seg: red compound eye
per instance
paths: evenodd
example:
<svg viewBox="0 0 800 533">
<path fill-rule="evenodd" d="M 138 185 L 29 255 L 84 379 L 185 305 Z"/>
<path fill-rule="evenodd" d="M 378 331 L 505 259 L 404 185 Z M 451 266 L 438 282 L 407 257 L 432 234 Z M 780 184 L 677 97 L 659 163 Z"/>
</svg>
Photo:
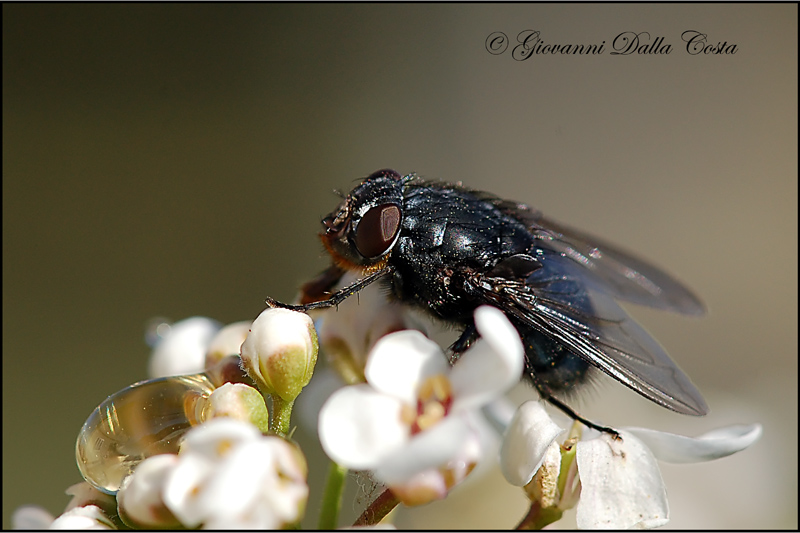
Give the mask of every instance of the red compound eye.
<svg viewBox="0 0 800 533">
<path fill-rule="evenodd" d="M 390 247 L 399 231 L 401 215 L 399 207 L 394 204 L 384 204 L 369 209 L 361 219 L 356 230 L 355 243 L 358 253 L 367 258 L 373 258 L 384 254 Z"/>
</svg>

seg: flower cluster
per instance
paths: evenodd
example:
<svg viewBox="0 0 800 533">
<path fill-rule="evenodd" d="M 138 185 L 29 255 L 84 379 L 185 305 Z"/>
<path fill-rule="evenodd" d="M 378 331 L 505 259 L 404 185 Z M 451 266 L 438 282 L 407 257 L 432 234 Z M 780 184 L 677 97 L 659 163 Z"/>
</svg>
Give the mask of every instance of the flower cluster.
<svg viewBox="0 0 800 533">
<path fill-rule="evenodd" d="M 482 406 L 505 392 L 519 380 L 523 367 L 523 349 L 517 333 L 499 310 L 485 306 L 476 311 L 475 324 L 482 338 L 451 367 L 440 347 L 413 329 L 384 336 L 375 346 L 365 367 L 366 384 L 346 387 L 333 394 L 320 411 L 319 434 L 322 446 L 333 460 L 352 469 L 373 471 L 377 479 L 387 484 L 399 499 L 407 504 L 421 504 L 445 496 L 452 486 L 467 475 L 481 455 L 479 439 L 471 420 Z"/>
<path fill-rule="evenodd" d="M 222 417 L 213 419 L 188 432 L 184 438 L 179 455 L 157 455 L 144 460 L 132 475 L 126 478 L 117 496 L 120 513 L 126 523 L 142 527 L 177 527 L 217 529 L 276 529 L 297 523 L 302 516 L 308 495 L 305 458 L 292 444 L 278 437 L 264 436 L 253 425 L 234 419 Z"/>
<path fill-rule="evenodd" d="M 317 365 L 318 341 L 329 363 L 347 385 L 331 393 L 315 414 L 320 444 L 333 463 L 321 505 L 320 528 L 336 527 L 346 470 L 367 471 L 387 488 L 366 510 L 357 525 L 377 525 L 399 502 L 410 507 L 444 498 L 482 462 L 498 461 L 508 483 L 521 487 L 531 502 L 528 514 L 521 518 L 519 528 L 541 528 L 559 519 L 564 511 L 574 507 L 579 528 L 653 528 L 669 522 L 669 508 L 657 461 L 696 462 L 719 458 L 747 448 L 761 436 L 761 426 L 733 426 L 694 439 L 640 428 L 621 428 L 616 435 L 583 428 L 576 421 L 568 432 L 551 419 L 540 400 L 523 403 L 500 431 L 500 454 L 487 445 L 485 412 L 507 400 L 504 394 L 519 381 L 524 369 L 524 350 L 517 331 L 502 312 L 492 307 L 478 307 L 473 317 L 479 339 L 452 364 L 440 347 L 420 331 L 426 329 L 402 308 L 370 293 L 372 287 L 364 290 L 361 307 L 345 301 L 340 314 L 330 310 L 318 318 L 317 330 L 308 315 L 282 309 L 267 309 L 255 321 L 226 325 L 197 317 L 172 325 L 157 324 L 150 369 L 153 380 L 137 383 L 104 401 L 82 430 L 78 456 L 86 481 L 68 489 L 73 498 L 65 512 L 56 519 L 37 507 L 24 507 L 14 514 L 14 526 L 84 529 L 137 528 L 291 528 L 301 525 L 309 495 L 306 460 L 298 444 L 291 440 L 293 403 L 307 387 Z M 130 418 L 113 418 L 127 412 L 136 413 Z M 104 475 L 104 466 L 117 477 Z"/>
</svg>

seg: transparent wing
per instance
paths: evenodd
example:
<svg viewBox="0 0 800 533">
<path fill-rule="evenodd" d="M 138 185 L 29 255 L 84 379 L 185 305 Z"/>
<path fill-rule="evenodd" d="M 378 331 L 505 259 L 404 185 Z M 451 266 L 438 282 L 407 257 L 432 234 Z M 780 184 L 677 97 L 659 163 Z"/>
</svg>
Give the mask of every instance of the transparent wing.
<svg viewBox="0 0 800 533">
<path fill-rule="evenodd" d="M 659 268 L 631 255 L 600 239 L 553 222 L 541 217 L 538 222 L 541 227 L 548 230 L 542 234 L 542 239 L 556 251 L 562 252 L 575 263 L 587 271 L 586 277 L 595 282 L 594 287 L 615 297 L 641 305 L 692 315 L 703 315 L 706 310 L 704 305 L 694 293 L 679 281 Z"/>
<path fill-rule="evenodd" d="M 534 328 L 565 346 L 571 351 L 640 394 L 663 406 L 683 414 L 702 415 L 709 411 L 701 394 L 660 345 L 620 307 L 608 293 L 593 290 L 585 284 L 583 276 L 575 277 L 571 271 L 572 259 L 555 252 L 546 252 L 540 256 L 542 267 L 528 277 L 526 283 L 512 282 L 500 282 L 490 289 L 484 284 L 482 293 L 486 302 L 501 309 L 520 322 Z"/>
<path fill-rule="evenodd" d="M 678 280 L 657 267 L 622 250 L 604 240 L 568 227 L 546 218 L 539 212 L 525 205 L 504 200 L 485 194 L 483 198 L 526 224 L 537 239 L 538 246 L 562 253 L 572 262 L 564 265 L 565 270 L 584 279 L 592 289 L 611 295 L 615 298 L 650 307 L 691 315 L 703 315 L 706 311 L 705 306 L 693 292 Z"/>
</svg>

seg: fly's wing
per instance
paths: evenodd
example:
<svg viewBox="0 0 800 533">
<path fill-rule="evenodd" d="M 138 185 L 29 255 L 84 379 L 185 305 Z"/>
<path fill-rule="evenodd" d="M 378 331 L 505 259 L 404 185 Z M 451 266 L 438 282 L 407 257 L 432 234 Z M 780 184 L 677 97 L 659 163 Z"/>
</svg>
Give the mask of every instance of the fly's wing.
<svg viewBox="0 0 800 533">
<path fill-rule="evenodd" d="M 670 358 L 661 346 L 618 305 L 608 293 L 593 290 L 585 284 L 583 277 L 574 277 L 572 259 L 552 251 L 546 251 L 538 257 L 542 266 L 527 278 L 526 282 L 508 282 L 495 278 L 496 283 L 483 283 L 480 289 L 484 301 L 504 311 L 518 323 L 532 327 L 563 345 L 588 362 L 645 397 L 676 412 L 691 415 L 702 415 L 708 413 L 708 407 L 698 390 Z"/>
<path fill-rule="evenodd" d="M 701 315 L 705 313 L 705 306 L 693 292 L 680 282 L 662 270 L 617 248 L 603 240 L 547 219 L 539 212 L 525 205 L 499 199 L 488 194 L 485 198 L 506 213 L 525 223 L 538 241 L 537 246 L 560 252 L 573 263 L 563 267 L 581 278 L 593 289 L 610 295 L 615 298 L 650 307 L 691 315 Z"/>
</svg>

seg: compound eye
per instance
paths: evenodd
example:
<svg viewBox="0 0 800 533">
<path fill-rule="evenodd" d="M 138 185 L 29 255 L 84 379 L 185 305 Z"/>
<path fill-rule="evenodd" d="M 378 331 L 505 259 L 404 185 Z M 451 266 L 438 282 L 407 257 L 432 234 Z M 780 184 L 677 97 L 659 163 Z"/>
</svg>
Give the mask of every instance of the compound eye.
<svg viewBox="0 0 800 533">
<path fill-rule="evenodd" d="M 399 207 L 394 204 L 382 204 L 367 211 L 361 219 L 356 230 L 355 243 L 358 253 L 367 258 L 378 257 L 387 251 L 393 242 L 399 230 L 401 216 Z"/>
</svg>

